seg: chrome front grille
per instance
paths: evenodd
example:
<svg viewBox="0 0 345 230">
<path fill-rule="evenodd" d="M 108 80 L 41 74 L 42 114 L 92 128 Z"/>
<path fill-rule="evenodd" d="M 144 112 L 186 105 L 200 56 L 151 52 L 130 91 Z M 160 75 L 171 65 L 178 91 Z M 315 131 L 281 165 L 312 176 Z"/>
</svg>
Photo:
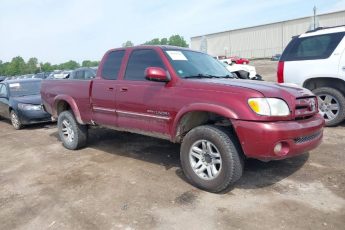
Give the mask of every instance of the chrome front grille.
<svg viewBox="0 0 345 230">
<path fill-rule="evenodd" d="M 298 119 L 305 119 L 310 117 L 316 113 L 318 112 L 317 100 L 315 96 L 310 97 L 298 98 L 296 99 L 295 110 L 295 118 Z"/>
</svg>

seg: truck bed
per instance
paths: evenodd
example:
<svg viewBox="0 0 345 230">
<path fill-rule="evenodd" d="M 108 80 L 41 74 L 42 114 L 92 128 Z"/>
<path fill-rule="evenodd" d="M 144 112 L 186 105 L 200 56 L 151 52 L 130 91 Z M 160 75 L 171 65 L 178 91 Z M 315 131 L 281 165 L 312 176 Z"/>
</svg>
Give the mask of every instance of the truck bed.
<svg viewBox="0 0 345 230">
<path fill-rule="evenodd" d="M 43 104 L 46 111 L 51 114 L 55 117 L 57 117 L 56 111 L 51 106 L 56 104 L 53 103 L 59 103 L 59 99 L 67 100 L 74 104 L 78 110 L 73 112 L 77 115 L 78 121 L 82 123 L 86 124 L 91 122 L 91 117 L 92 113 L 90 100 L 92 80 L 68 80 L 70 79 L 52 80 L 51 79 L 42 81 L 42 85 L 41 89 L 42 99 Z"/>
</svg>

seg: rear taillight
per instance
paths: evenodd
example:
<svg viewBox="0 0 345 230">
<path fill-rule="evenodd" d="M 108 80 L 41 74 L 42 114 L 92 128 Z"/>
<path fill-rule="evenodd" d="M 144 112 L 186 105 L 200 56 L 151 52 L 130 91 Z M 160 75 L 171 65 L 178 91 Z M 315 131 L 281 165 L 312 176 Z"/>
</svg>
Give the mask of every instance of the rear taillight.
<svg viewBox="0 0 345 230">
<path fill-rule="evenodd" d="M 278 63 L 277 76 L 277 82 L 280 83 L 284 83 L 284 63 L 283 61 L 279 61 Z"/>
</svg>

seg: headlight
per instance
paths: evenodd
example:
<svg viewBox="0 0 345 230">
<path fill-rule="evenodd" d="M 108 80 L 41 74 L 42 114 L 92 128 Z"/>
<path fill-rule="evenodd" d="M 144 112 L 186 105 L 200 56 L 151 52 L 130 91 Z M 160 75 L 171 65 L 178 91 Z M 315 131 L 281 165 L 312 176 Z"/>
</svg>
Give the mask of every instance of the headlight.
<svg viewBox="0 0 345 230">
<path fill-rule="evenodd" d="M 42 106 L 41 105 L 25 104 L 19 103 L 18 106 L 19 109 L 24 110 L 32 110 L 37 111 L 42 109 Z"/>
<path fill-rule="evenodd" d="M 256 113 L 260 115 L 269 116 L 286 116 L 290 114 L 290 111 L 288 106 L 284 100 L 276 98 L 251 98 L 247 101 L 251 109 Z"/>
</svg>

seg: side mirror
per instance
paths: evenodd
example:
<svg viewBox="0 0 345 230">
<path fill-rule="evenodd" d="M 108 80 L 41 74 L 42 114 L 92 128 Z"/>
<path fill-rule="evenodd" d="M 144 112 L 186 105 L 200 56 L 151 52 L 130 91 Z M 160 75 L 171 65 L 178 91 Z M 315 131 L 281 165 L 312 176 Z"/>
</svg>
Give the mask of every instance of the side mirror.
<svg viewBox="0 0 345 230">
<path fill-rule="evenodd" d="M 147 67 L 145 71 L 145 77 L 147 80 L 161 82 L 169 82 L 171 80 L 170 77 L 165 70 L 159 67 Z"/>
</svg>

